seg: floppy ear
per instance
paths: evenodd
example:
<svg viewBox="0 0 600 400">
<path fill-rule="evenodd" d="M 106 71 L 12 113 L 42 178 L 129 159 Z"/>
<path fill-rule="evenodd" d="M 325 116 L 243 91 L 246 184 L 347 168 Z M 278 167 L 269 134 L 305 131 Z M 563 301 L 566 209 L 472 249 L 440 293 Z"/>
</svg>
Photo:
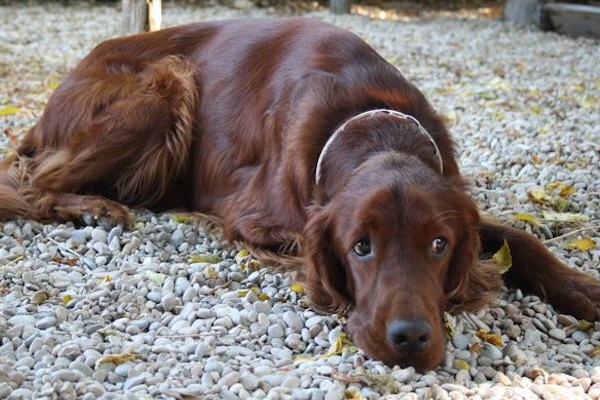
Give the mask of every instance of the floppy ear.
<svg viewBox="0 0 600 400">
<path fill-rule="evenodd" d="M 480 220 L 476 207 L 470 198 L 463 193 L 459 193 L 460 200 L 456 203 L 461 205 L 457 208 L 461 210 L 456 222 L 459 232 L 457 244 L 453 252 L 447 277 L 445 289 L 447 300 L 447 309 L 453 312 L 469 312 L 478 310 L 496 298 L 502 287 L 502 280 L 496 263 L 492 261 L 486 261 L 480 260 L 480 240 L 479 236 Z"/>
<path fill-rule="evenodd" d="M 320 207 L 315 207 L 309 211 L 308 221 L 304 233 L 303 253 L 305 257 L 306 269 L 306 283 L 309 298 L 314 308 L 323 312 L 334 313 L 342 311 L 352 302 L 352 297 L 347 286 L 347 279 L 345 270 L 335 249 L 335 241 L 332 217 L 329 211 Z"/>
</svg>

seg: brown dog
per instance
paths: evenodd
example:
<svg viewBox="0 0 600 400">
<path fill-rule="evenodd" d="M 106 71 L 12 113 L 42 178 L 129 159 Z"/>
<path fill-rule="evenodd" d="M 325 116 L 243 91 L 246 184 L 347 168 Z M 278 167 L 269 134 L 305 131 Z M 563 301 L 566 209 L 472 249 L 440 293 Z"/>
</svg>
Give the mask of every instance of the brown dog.
<svg viewBox="0 0 600 400">
<path fill-rule="evenodd" d="M 501 286 L 501 277 L 494 264 L 479 259 L 496 251 L 506 239 L 512 251 L 513 263 L 505 282 L 545 296 L 552 304 L 581 318 L 595 319 L 600 302 L 600 282 L 559 263 L 536 238 L 510 228 L 482 221 L 458 171 L 453 143 L 443 121 L 420 92 L 358 37 L 344 30 L 319 22 L 297 18 L 274 20 L 249 20 L 196 24 L 107 41 L 95 48 L 75 69 L 51 97 L 37 125 L 26 135 L 15 156 L 5 159 L 0 177 L 0 219 L 23 217 L 46 221 L 81 220 L 87 214 L 127 226 L 133 219 L 128 207 L 146 206 L 154 210 L 181 208 L 209 214 L 222 222 L 227 239 L 240 240 L 257 249 L 276 251 L 298 242 L 314 307 L 331 312 L 351 307 L 347 326 L 359 347 L 388 364 L 413 365 L 423 371 L 439 365 L 445 354 L 444 310 L 476 310 L 492 300 Z"/>
</svg>

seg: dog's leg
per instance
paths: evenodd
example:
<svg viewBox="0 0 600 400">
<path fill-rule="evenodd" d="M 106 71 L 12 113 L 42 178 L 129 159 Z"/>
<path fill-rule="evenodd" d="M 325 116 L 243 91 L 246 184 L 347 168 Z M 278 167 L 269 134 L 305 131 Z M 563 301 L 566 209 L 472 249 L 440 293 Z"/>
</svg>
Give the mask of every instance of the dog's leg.
<svg viewBox="0 0 600 400">
<path fill-rule="evenodd" d="M 480 234 L 484 256 L 489 256 L 498 251 L 506 240 L 510 249 L 512 260 L 512 266 L 503 276 L 508 287 L 515 287 L 542 297 L 561 311 L 572 314 L 578 318 L 593 320 L 600 318 L 600 281 L 582 272 L 569 267 L 557 259 L 543 244 L 540 240 L 523 231 L 484 220 L 481 227 Z"/>
<path fill-rule="evenodd" d="M 44 126 L 61 117 L 50 104 L 36 131 L 38 137 L 56 136 L 55 145 L 48 148 L 40 145 L 5 165 L 5 171 L 10 177 L 0 190 L 6 194 L 18 192 L 22 211 L 12 206 L 14 215 L 43 220 L 82 220 L 88 214 L 93 217 L 127 225 L 132 221 L 128 208 L 118 203 L 137 206 L 173 205 L 178 180 L 187 167 L 195 120 L 196 92 L 195 69 L 188 63 L 176 57 L 166 57 L 143 67 L 135 79 L 125 75 L 122 82 L 111 77 L 100 90 L 111 91 L 110 85 L 123 85 L 123 90 L 111 90 L 117 94 L 108 104 L 96 105 L 85 104 L 102 97 L 101 93 L 94 97 L 87 93 L 74 95 L 67 90 L 58 94 L 73 103 L 71 107 L 80 107 L 82 113 L 89 114 L 83 127 L 63 135 Z M 9 210 L 0 216 L 5 219 L 11 215 Z M 60 104 L 60 99 L 54 102 Z"/>
</svg>

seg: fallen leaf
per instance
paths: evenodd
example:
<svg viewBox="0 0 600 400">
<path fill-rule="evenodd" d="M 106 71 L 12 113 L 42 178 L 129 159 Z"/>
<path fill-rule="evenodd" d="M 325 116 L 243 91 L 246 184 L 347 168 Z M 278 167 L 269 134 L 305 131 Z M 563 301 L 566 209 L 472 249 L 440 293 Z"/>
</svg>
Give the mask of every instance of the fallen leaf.
<svg viewBox="0 0 600 400">
<path fill-rule="evenodd" d="M 592 358 L 600 355 L 600 345 L 598 345 L 594 347 L 588 354 Z"/>
<path fill-rule="evenodd" d="M 454 365 L 457 369 L 468 370 L 469 370 L 471 366 L 470 365 L 468 361 L 460 359 L 455 359 L 454 364 Z"/>
<path fill-rule="evenodd" d="M 532 214 L 526 213 L 518 213 L 513 216 L 513 219 L 517 221 L 522 221 L 534 226 L 538 226 L 541 224 L 540 223 L 537 217 Z"/>
<path fill-rule="evenodd" d="M 506 273 L 512 266 L 512 257 L 510 249 L 508 243 L 505 239 L 501 247 L 491 258 L 498 263 L 498 271 L 502 274 Z"/>
<path fill-rule="evenodd" d="M 469 348 L 470 351 L 479 354 L 483 349 L 483 347 L 481 343 L 480 343 L 477 342 L 470 345 Z"/>
<path fill-rule="evenodd" d="M 364 398 L 356 388 L 352 388 L 354 389 L 349 389 L 345 390 L 344 395 L 344 399 L 355 400 L 364 400 Z"/>
<path fill-rule="evenodd" d="M 236 254 L 235 259 L 242 258 L 244 258 L 250 255 L 250 254 L 249 250 L 245 249 L 242 249 Z"/>
<path fill-rule="evenodd" d="M 564 212 L 568 205 L 568 201 L 564 198 L 562 197 L 558 197 L 553 200 L 553 207 L 559 212 Z"/>
<path fill-rule="evenodd" d="M 19 107 L 9 106 L 0 109 L 0 117 L 11 115 L 15 114 L 20 112 L 21 110 Z"/>
<path fill-rule="evenodd" d="M 220 262 L 221 260 L 220 256 L 215 254 L 203 254 L 201 255 L 192 255 L 189 260 L 190 262 L 195 263 L 204 263 L 215 264 Z"/>
<path fill-rule="evenodd" d="M 503 346 L 503 342 L 501 336 L 490 332 L 485 329 L 478 329 L 476 332 L 477 337 L 486 342 L 492 344 L 496 346 L 501 347 Z"/>
<path fill-rule="evenodd" d="M 61 264 L 72 266 L 73 266 L 77 265 L 79 260 L 76 258 L 70 258 L 55 256 L 53 257 L 52 257 L 51 261 Z"/>
<path fill-rule="evenodd" d="M 134 360 L 138 357 L 138 354 L 132 351 L 132 352 L 111 354 L 101 357 L 96 361 L 95 366 L 102 364 L 108 363 L 112 363 L 116 365 L 120 365 Z"/>
<path fill-rule="evenodd" d="M 298 282 L 297 282 L 290 284 L 290 290 L 298 294 L 302 295 L 305 293 L 305 289 L 304 285 Z"/>
<path fill-rule="evenodd" d="M 184 214 L 178 214 L 171 217 L 171 221 L 177 223 L 190 224 L 194 222 L 194 218 L 192 216 Z"/>
<path fill-rule="evenodd" d="M 159 273 L 153 271 L 147 270 L 145 273 L 148 278 L 157 286 L 160 287 L 163 285 L 165 278 L 165 274 Z"/>
<path fill-rule="evenodd" d="M 542 188 L 532 188 L 528 190 L 528 196 L 532 202 L 539 204 L 546 204 L 547 202 L 547 195 L 546 191 Z"/>
<path fill-rule="evenodd" d="M 325 357 L 330 357 L 336 355 L 342 354 L 346 349 L 352 352 L 356 352 L 357 350 L 355 345 L 350 339 L 346 333 L 340 333 L 340 335 L 336 338 L 334 342 L 327 352 L 325 353 Z"/>
<path fill-rule="evenodd" d="M 109 336 L 121 337 L 122 338 L 126 337 L 126 335 L 122 332 L 109 328 L 101 328 L 96 331 L 105 338 Z"/>
<path fill-rule="evenodd" d="M 580 238 L 574 239 L 565 244 L 565 248 L 571 250 L 578 250 L 584 252 L 591 250 L 596 248 L 596 242 L 592 239 L 588 237 L 584 237 Z"/>
<path fill-rule="evenodd" d="M 64 294 L 66 295 L 61 296 L 61 301 L 63 305 L 67 305 L 73 298 L 73 296 L 69 294 Z"/>
<path fill-rule="evenodd" d="M 453 319 L 449 313 L 448 312 L 444 312 L 444 326 L 446 334 L 447 339 L 451 339 L 454 336 L 455 332 L 455 323 Z"/>
<path fill-rule="evenodd" d="M 592 322 L 585 320 L 581 319 L 583 320 L 578 320 L 578 321 L 577 325 L 579 330 L 583 331 L 587 331 L 591 330 L 594 326 L 595 324 Z"/>
<path fill-rule="evenodd" d="M 32 295 L 31 302 L 36 305 L 40 305 L 42 304 L 51 297 L 50 293 L 44 290 L 39 290 L 41 291 L 37 291 Z"/>
<path fill-rule="evenodd" d="M 578 223 L 587 222 L 589 221 L 589 217 L 585 215 L 577 213 L 559 212 L 542 212 L 542 218 L 547 221 L 552 222 Z"/>
<path fill-rule="evenodd" d="M 204 269 L 204 274 L 209 278 L 214 279 L 218 279 L 219 277 L 217 271 L 212 266 L 208 266 L 208 267 Z"/>
</svg>

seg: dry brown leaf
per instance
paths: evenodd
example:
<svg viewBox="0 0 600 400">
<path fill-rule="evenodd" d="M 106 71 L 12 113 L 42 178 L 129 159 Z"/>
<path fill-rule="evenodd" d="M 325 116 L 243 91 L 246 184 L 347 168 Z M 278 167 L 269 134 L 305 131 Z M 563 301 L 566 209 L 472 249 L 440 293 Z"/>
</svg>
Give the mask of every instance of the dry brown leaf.
<svg viewBox="0 0 600 400">
<path fill-rule="evenodd" d="M 44 290 L 39 290 L 41 291 L 37 291 L 32 295 L 31 302 L 31 303 L 36 305 L 40 305 L 47 301 L 51 296 L 48 292 Z"/>
<path fill-rule="evenodd" d="M 503 346 L 503 342 L 501 336 L 497 334 L 492 333 L 484 329 L 478 329 L 476 332 L 477 337 L 486 342 L 492 344 L 496 346 L 501 347 Z"/>
<path fill-rule="evenodd" d="M 128 362 L 133 361 L 138 358 L 139 355 L 133 351 L 128 351 L 130 352 L 122 353 L 110 354 L 99 358 L 95 364 L 98 365 L 108 363 L 112 363 L 116 365 L 120 365 Z"/>
</svg>

